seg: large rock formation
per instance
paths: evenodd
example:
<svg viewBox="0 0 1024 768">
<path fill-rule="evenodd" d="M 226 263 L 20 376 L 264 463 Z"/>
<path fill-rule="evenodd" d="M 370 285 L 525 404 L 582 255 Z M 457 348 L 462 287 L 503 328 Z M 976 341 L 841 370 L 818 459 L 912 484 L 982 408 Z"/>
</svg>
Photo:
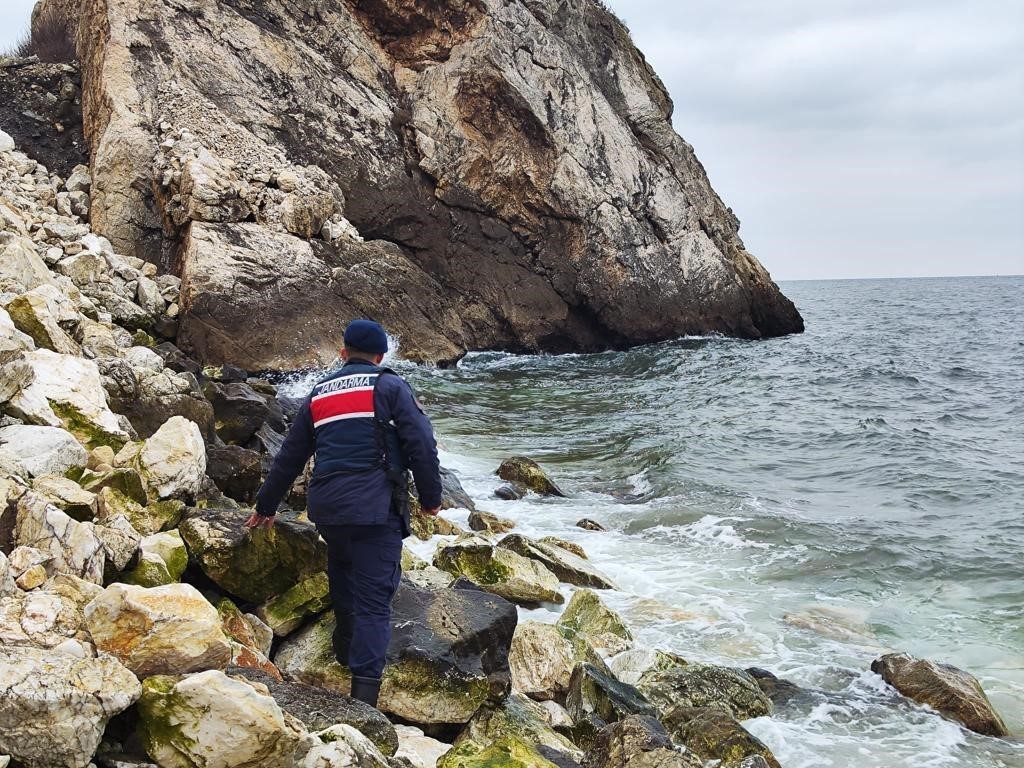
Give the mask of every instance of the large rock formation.
<svg viewBox="0 0 1024 768">
<path fill-rule="evenodd" d="M 321 3 L 245 0 L 139 4 L 121 0 L 84 0 L 79 21 L 84 129 L 92 150 L 92 223 L 117 249 L 182 273 L 181 343 L 204 360 L 232 362 L 250 369 L 321 363 L 334 357 L 340 322 L 355 315 L 374 314 L 402 337 L 404 354 L 415 359 L 445 360 L 473 348 L 558 351 L 605 348 L 711 331 L 756 338 L 802 330 L 802 319 L 738 237 L 738 220 L 714 192 L 692 148 L 671 128 L 672 101 L 621 23 L 596 0 L 428 0 L 412 5 L 391 0 L 331 0 Z"/>
</svg>

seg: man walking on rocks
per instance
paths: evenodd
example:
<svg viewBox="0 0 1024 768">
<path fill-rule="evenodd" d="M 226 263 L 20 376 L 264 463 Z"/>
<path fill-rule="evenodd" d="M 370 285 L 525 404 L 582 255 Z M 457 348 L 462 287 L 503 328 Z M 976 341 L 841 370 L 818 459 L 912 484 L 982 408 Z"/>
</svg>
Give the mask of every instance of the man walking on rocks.
<svg viewBox="0 0 1024 768">
<path fill-rule="evenodd" d="M 411 469 L 424 513 L 434 515 L 439 511 L 442 490 L 436 444 L 431 425 L 406 381 L 380 365 L 389 346 L 383 326 L 370 320 L 356 320 L 346 328 L 341 356 L 345 364 L 316 384 L 300 409 L 257 497 L 256 508 L 245 526 L 272 528 L 276 509 L 312 454 L 316 458 L 307 493 L 307 513 L 327 544 L 330 594 L 337 621 L 333 640 L 336 658 L 352 672 L 352 696 L 376 707 L 391 629 L 391 605 L 401 577 L 402 541 L 410 532 L 407 478 Z"/>
</svg>

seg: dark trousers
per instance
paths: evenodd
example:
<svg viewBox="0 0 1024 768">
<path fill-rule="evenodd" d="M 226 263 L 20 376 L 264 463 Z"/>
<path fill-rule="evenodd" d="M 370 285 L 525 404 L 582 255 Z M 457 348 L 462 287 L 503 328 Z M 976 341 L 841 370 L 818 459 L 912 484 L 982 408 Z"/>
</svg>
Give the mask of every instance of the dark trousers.
<svg viewBox="0 0 1024 768">
<path fill-rule="evenodd" d="M 318 530 L 328 546 L 328 575 L 331 598 L 337 621 L 335 647 L 339 663 L 349 668 L 354 676 L 377 679 L 381 677 L 391 633 L 391 603 L 397 591 L 401 575 L 402 534 L 400 520 L 390 525 L 362 526 L 317 525 Z M 341 658 L 346 644 L 348 648 L 347 658 Z"/>
</svg>

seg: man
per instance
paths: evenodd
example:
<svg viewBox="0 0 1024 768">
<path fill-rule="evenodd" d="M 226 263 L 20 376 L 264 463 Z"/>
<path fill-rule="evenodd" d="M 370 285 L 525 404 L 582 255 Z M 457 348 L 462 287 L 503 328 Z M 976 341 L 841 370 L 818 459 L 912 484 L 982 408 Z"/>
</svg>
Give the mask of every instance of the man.
<svg viewBox="0 0 1024 768">
<path fill-rule="evenodd" d="M 271 528 L 278 505 L 312 454 L 316 459 L 307 492 L 307 513 L 327 544 L 329 589 L 337 621 L 333 647 L 338 661 L 352 671 L 352 696 L 376 707 L 391 629 L 391 604 L 401 577 L 402 539 L 410 533 L 407 478 L 411 468 L 424 513 L 436 516 L 441 503 L 441 482 L 436 444 L 431 425 L 406 381 L 380 365 L 389 346 L 384 328 L 371 320 L 355 320 L 346 329 L 341 357 L 345 364 L 315 385 L 296 417 L 257 498 L 255 510 L 245 526 Z"/>
</svg>

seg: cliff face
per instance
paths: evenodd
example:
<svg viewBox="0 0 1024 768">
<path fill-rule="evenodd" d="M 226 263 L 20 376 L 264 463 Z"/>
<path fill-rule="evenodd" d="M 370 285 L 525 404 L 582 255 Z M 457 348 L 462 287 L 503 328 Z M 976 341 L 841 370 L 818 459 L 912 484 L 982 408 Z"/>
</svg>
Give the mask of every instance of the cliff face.
<svg viewBox="0 0 1024 768">
<path fill-rule="evenodd" d="M 258 368 L 317 363 L 333 357 L 338 327 L 356 314 L 377 317 L 401 336 L 404 353 L 416 360 L 451 360 L 469 349 L 592 350 L 709 331 L 754 338 L 803 330 L 801 317 L 738 238 L 738 221 L 713 190 L 691 147 L 671 129 L 671 100 L 621 24 L 594 0 L 349 0 L 345 1 L 213 0 L 83 0 L 79 25 L 85 133 L 92 149 L 93 195 L 92 224 L 121 250 L 182 274 L 181 344 L 208 360 Z"/>
</svg>

